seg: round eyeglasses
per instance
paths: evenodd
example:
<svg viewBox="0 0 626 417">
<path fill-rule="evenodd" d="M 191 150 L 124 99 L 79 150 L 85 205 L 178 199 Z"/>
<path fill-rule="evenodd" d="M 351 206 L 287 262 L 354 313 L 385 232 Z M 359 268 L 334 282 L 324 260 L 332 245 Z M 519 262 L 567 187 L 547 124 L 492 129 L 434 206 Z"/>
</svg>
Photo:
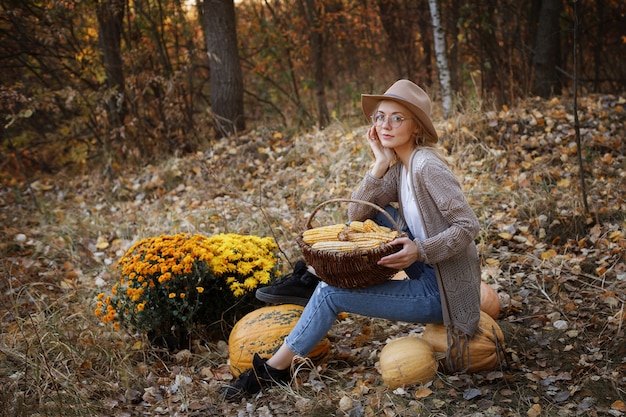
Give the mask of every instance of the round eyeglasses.
<svg viewBox="0 0 626 417">
<path fill-rule="evenodd" d="M 399 128 L 406 119 L 406 118 L 401 116 L 395 115 L 386 116 L 382 114 L 377 114 L 372 117 L 372 122 L 375 126 L 380 127 L 384 125 L 387 120 L 392 128 Z"/>
</svg>

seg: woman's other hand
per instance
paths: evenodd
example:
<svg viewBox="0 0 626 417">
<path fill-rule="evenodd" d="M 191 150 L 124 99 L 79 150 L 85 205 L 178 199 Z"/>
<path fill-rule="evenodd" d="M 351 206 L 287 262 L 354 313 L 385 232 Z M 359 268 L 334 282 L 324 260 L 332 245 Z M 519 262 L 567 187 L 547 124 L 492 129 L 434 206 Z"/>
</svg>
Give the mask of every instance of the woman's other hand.
<svg viewBox="0 0 626 417">
<path fill-rule="evenodd" d="M 378 265 L 379 265 L 394 269 L 404 269 L 420 259 L 418 247 L 417 247 L 416 243 L 407 237 L 402 237 L 396 239 L 389 243 L 391 245 L 402 245 L 403 247 L 400 251 L 384 257 L 378 261 Z"/>
</svg>

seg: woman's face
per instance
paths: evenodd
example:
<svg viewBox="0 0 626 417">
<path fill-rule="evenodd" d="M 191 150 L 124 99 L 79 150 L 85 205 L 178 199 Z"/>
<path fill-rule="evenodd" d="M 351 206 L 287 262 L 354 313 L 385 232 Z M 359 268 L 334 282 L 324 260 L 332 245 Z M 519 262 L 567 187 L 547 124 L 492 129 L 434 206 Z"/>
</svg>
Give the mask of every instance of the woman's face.
<svg viewBox="0 0 626 417">
<path fill-rule="evenodd" d="M 406 149 L 411 150 L 416 147 L 414 138 L 419 129 L 418 124 L 414 119 L 413 114 L 403 105 L 394 101 L 381 101 L 373 117 L 373 122 L 376 127 L 376 132 L 383 147 L 388 148 L 392 148 L 397 152 Z"/>
</svg>

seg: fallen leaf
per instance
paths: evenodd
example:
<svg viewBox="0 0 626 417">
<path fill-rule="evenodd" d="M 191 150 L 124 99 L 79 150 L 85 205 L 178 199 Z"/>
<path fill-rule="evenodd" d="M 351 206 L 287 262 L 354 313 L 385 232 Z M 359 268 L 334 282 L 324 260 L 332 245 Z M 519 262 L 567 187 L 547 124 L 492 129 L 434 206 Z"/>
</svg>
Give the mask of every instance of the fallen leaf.
<svg viewBox="0 0 626 417">
<path fill-rule="evenodd" d="M 342 411 L 346 412 L 353 408 L 353 400 L 347 396 L 345 395 L 340 399 L 339 403 L 339 407 Z"/>
<path fill-rule="evenodd" d="M 622 412 L 626 412 L 626 404 L 621 400 L 617 400 L 611 404 L 611 409 L 613 409 Z"/>
<path fill-rule="evenodd" d="M 210 367 L 202 367 L 200 370 L 199 375 L 204 379 L 208 379 L 216 377 Z"/>
<path fill-rule="evenodd" d="M 430 389 L 425 387 L 421 387 L 416 390 L 415 394 L 414 394 L 416 398 L 420 399 L 425 398 L 431 395 L 434 392 Z"/>
<path fill-rule="evenodd" d="M 481 391 L 479 389 L 475 388 L 469 388 L 463 392 L 463 398 L 466 400 L 470 400 L 482 395 Z"/>
<path fill-rule="evenodd" d="M 109 247 L 109 243 L 106 237 L 103 236 L 99 236 L 95 246 L 96 246 L 97 249 L 101 250 L 105 249 Z"/>
<path fill-rule="evenodd" d="M 537 404 L 535 404 L 529 408 L 527 412 L 527 415 L 530 417 L 537 417 L 542 414 L 542 409 L 541 405 Z"/>
</svg>

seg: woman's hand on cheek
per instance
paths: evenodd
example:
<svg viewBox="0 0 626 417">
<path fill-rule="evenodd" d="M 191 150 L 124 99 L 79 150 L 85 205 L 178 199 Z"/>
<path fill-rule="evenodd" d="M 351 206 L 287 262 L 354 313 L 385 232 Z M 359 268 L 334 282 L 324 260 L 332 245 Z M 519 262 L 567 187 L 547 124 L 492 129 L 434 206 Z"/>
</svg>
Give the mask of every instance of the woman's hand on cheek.
<svg viewBox="0 0 626 417">
<path fill-rule="evenodd" d="M 375 125 L 371 126 L 367 132 L 367 141 L 374 155 L 375 160 L 372 172 L 375 177 L 381 178 L 386 172 L 394 158 L 395 152 L 391 149 L 383 147 L 378 137 Z"/>
</svg>

